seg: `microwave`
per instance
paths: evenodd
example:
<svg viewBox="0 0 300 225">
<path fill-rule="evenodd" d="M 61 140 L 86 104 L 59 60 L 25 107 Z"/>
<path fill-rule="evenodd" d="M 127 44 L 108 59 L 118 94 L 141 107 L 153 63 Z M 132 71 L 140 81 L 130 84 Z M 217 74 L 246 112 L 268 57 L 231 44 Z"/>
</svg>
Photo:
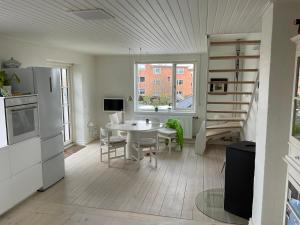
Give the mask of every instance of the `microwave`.
<svg viewBox="0 0 300 225">
<path fill-rule="evenodd" d="M 38 95 L 25 95 L 27 96 L 5 97 L 0 99 L 0 111 L 1 115 L 0 122 L 0 129 L 5 132 L 1 132 L 0 139 L 0 147 L 3 147 L 7 145 L 11 145 L 39 135 L 39 129 L 38 106 Z"/>
<path fill-rule="evenodd" d="M 291 177 L 289 177 L 288 184 L 288 190 L 286 202 L 285 224 L 286 225 L 300 225 L 300 187 L 298 183 Z"/>
</svg>

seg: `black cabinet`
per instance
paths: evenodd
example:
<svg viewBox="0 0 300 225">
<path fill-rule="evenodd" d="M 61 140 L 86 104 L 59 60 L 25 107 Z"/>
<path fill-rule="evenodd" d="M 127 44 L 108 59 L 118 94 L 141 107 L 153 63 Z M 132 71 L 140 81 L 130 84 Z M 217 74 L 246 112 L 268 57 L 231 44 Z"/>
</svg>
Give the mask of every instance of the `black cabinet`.
<svg viewBox="0 0 300 225">
<path fill-rule="evenodd" d="M 242 141 L 242 142 L 235 143 L 230 145 L 226 148 L 226 159 L 225 182 L 224 205 L 225 210 L 231 213 L 247 219 L 251 218 L 252 212 L 253 190 L 254 171 L 255 161 L 255 142 Z"/>
</svg>

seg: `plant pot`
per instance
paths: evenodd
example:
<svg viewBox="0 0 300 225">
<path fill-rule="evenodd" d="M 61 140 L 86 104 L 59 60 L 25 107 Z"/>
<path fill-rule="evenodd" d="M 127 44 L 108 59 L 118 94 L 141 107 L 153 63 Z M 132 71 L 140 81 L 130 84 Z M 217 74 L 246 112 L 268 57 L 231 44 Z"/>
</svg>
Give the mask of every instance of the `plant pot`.
<svg viewBox="0 0 300 225">
<path fill-rule="evenodd" d="M 155 107 L 155 112 L 158 112 L 158 107 Z"/>
<path fill-rule="evenodd" d="M 1 88 L 4 89 L 10 97 L 12 94 L 12 86 L 10 85 L 5 85 Z"/>
</svg>

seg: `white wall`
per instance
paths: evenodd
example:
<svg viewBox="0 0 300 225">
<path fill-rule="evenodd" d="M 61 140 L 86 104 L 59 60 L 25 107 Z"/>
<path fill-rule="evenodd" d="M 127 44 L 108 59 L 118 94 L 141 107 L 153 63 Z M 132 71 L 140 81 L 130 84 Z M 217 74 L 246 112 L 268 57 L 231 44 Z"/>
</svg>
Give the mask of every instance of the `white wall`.
<svg viewBox="0 0 300 225">
<path fill-rule="evenodd" d="M 74 110 L 75 127 L 73 128 L 75 141 L 81 144 L 87 144 L 90 140 L 87 124 L 89 120 L 95 120 L 96 107 L 95 106 L 95 96 L 93 92 L 95 88 L 95 58 L 94 56 L 66 50 L 62 49 L 44 47 L 10 39 L 5 37 L 0 37 L 0 61 L 3 61 L 13 57 L 22 63 L 22 67 L 35 66 L 43 66 L 50 67 L 49 60 L 54 60 L 59 62 L 63 62 L 75 65 L 73 67 L 73 72 Z"/>
<path fill-rule="evenodd" d="M 98 122 L 100 126 L 104 125 L 108 122 L 109 118 L 108 117 L 109 113 L 103 112 L 103 97 L 122 97 L 126 99 L 129 96 L 134 96 L 134 73 L 133 69 L 134 61 L 156 61 L 173 61 L 184 60 L 188 61 L 191 60 L 195 61 L 200 62 L 200 55 L 194 54 L 189 55 L 145 55 L 141 56 L 137 55 L 133 56 L 125 55 L 114 55 L 98 56 L 96 60 L 97 70 L 97 91 L 98 89 L 97 98 L 97 108 Z M 200 99 L 200 84 L 201 80 L 199 79 L 200 69 L 201 68 L 197 68 L 197 74 L 196 72 L 197 80 L 197 112 L 199 112 L 199 108 L 200 102 L 204 103 L 206 99 Z M 126 102 L 126 117 L 131 119 L 134 115 L 134 102 Z M 201 96 L 205 96 L 203 92 L 201 92 Z"/>
<path fill-rule="evenodd" d="M 260 71 L 259 106 L 258 107 L 257 121 L 255 175 L 254 180 L 254 192 L 252 221 L 254 225 L 276 225 L 283 224 L 282 220 L 283 216 L 285 190 L 286 166 L 282 158 L 288 153 L 288 143 L 290 120 L 290 115 L 292 97 L 295 54 L 295 46 L 289 39 L 297 33 L 297 27 L 293 25 L 293 20 L 299 17 L 300 3 L 278 3 L 273 4 L 265 13 L 263 17 Z"/>
</svg>

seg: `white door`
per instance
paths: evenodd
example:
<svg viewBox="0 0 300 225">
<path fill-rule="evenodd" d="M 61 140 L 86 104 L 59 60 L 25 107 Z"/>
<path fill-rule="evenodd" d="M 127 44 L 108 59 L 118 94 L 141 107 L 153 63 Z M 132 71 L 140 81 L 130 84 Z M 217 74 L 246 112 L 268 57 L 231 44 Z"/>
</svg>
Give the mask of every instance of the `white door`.
<svg viewBox="0 0 300 225">
<path fill-rule="evenodd" d="M 67 145 L 71 143 L 72 141 L 72 124 L 71 99 L 71 83 L 70 81 L 71 71 L 70 67 L 66 68 L 61 68 L 61 94 L 62 110 L 63 136 L 64 144 Z"/>
</svg>

